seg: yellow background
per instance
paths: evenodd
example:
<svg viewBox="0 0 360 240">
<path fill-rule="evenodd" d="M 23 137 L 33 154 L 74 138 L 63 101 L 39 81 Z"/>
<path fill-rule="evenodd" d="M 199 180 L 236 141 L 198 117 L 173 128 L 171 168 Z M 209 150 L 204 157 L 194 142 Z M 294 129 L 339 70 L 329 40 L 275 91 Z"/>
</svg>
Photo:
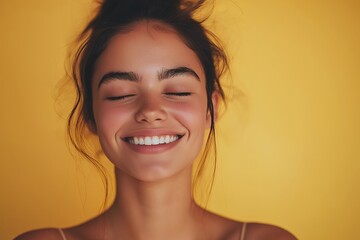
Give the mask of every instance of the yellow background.
<svg viewBox="0 0 360 240">
<path fill-rule="evenodd" d="M 209 207 L 213 211 L 238 220 L 267 222 L 285 227 L 301 239 L 360 239 L 360 15 L 360 2 L 356 0 L 275 0 L 271 1 L 249 0 L 218 0 L 214 17 L 215 21 L 210 23 L 223 40 L 231 58 L 233 88 L 227 111 L 220 119 L 218 127 L 219 153 L 218 174 Z M 0 109 L 1 113 L 0 124 L 0 185 L 1 189 L 0 206 L 0 239 L 9 239 L 22 232 L 34 228 L 54 226 L 63 227 L 78 223 L 96 214 L 102 198 L 100 185 L 95 172 L 80 160 L 73 160 L 66 147 L 64 130 L 65 122 L 56 112 L 64 113 L 64 107 L 55 101 L 59 87 L 58 83 L 64 76 L 64 61 L 69 44 L 83 25 L 92 6 L 89 0 L 57 0 L 10 1 L 0 0 Z"/>
</svg>

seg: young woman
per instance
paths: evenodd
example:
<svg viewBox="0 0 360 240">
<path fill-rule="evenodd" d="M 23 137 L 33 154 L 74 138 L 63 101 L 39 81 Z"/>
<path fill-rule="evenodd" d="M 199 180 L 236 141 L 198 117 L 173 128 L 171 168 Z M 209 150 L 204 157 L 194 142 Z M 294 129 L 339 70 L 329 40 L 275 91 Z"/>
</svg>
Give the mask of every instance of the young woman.
<svg viewBox="0 0 360 240">
<path fill-rule="evenodd" d="M 192 170 L 194 161 L 203 149 L 205 132 L 209 129 L 205 150 L 214 139 L 214 123 L 218 104 L 224 97 L 219 78 L 227 64 L 225 54 L 213 40 L 213 36 L 197 21 L 192 18 L 194 11 L 200 7 L 203 1 L 194 2 L 175 0 L 130 0 L 126 1 L 104 0 L 98 13 L 83 32 L 84 42 L 77 53 L 74 65 L 74 78 L 79 97 L 71 114 L 69 122 L 70 126 L 75 132 L 70 131 L 74 146 L 84 154 L 88 155 L 81 145 L 82 132 L 84 126 L 98 137 L 103 151 L 107 157 L 115 165 L 116 187 L 116 197 L 111 207 L 102 214 L 87 222 L 74 227 L 63 229 L 44 229 L 32 231 L 19 236 L 16 240 L 44 239 L 49 240 L 138 240 L 146 239 L 157 240 L 176 240 L 199 239 L 210 240 L 295 239 L 289 232 L 277 227 L 263 224 L 238 222 L 214 214 L 198 206 L 193 199 L 192 188 Z"/>
</svg>

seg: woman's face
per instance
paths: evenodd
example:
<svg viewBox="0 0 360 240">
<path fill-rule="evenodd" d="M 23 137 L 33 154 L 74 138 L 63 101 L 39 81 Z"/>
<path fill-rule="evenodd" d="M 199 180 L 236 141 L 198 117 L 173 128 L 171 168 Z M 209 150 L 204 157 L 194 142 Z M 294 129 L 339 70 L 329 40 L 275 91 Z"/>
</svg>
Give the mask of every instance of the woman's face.
<svg viewBox="0 0 360 240">
<path fill-rule="evenodd" d="M 172 176 L 183 171 L 191 172 L 191 165 L 201 150 L 203 142 L 205 129 L 209 126 L 210 118 L 207 109 L 207 102 L 204 71 L 200 62 L 195 53 L 189 49 L 171 27 L 155 21 L 142 21 L 133 26 L 130 31 L 116 35 L 110 40 L 109 44 L 97 61 L 94 71 L 92 82 L 93 106 L 96 129 L 103 150 L 106 155 L 120 171 L 140 180 L 145 181 L 153 181 Z"/>
</svg>

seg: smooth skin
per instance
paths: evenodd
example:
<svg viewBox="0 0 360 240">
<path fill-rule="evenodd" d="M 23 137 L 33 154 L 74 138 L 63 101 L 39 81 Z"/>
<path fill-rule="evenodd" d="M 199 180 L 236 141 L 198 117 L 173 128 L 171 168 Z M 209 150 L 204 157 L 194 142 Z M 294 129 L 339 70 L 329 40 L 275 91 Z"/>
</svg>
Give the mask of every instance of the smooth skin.
<svg viewBox="0 0 360 240">
<path fill-rule="evenodd" d="M 196 55 L 183 41 L 171 27 L 156 21 L 141 21 L 134 24 L 129 31 L 114 36 L 96 64 L 92 81 L 93 105 L 95 123 L 89 123 L 90 128 L 98 135 L 104 153 L 115 166 L 117 190 L 114 203 L 105 213 L 81 225 L 64 229 L 67 240 L 129 240 L 201 240 L 239 240 L 241 235 L 242 223 L 219 216 L 204 210 L 195 203 L 191 193 L 192 164 L 201 150 L 206 129 L 210 124 L 210 116 L 207 110 L 207 104 L 204 69 Z M 246 231 L 245 240 L 292 240 L 296 238 L 286 231 L 274 226 L 249 222 Z M 62 240 L 57 229 L 42 229 L 26 233 L 16 238 L 16 240 Z M 166 135 L 179 137 L 173 143 L 150 146 L 144 145 L 134 145 L 129 139 Z M 217 94 L 213 93 L 213 101 L 217 107 Z"/>
</svg>

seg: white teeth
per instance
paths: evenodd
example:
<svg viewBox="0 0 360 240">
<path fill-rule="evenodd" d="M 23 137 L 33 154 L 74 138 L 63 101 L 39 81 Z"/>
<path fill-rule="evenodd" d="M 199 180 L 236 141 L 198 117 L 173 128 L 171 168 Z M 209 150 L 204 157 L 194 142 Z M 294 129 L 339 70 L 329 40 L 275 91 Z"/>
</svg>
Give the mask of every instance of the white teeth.
<svg viewBox="0 0 360 240">
<path fill-rule="evenodd" d="M 151 137 L 145 137 L 145 145 L 151 145 L 152 141 L 151 142 Z"/>
<path fill-rule="evenodd" d="M 163 136 L 155 136 L 149 137 L 151 136 L 141 137 L 135 137 L 127 138 L 127 140 L 130 144 L 141 145 L 145 145 L 149 146 L 152 145 L 167 144 L 175 141 L 179 139 L 180 138 L 176 135 L 167 135 Z"/>
<path fill-rule="evenodd" d="M 152 145 L 158 145 L 159 143 L 159 137 L 158 136 L 154 136 L 153 138 L 152 136 Z"/>
</svg>

